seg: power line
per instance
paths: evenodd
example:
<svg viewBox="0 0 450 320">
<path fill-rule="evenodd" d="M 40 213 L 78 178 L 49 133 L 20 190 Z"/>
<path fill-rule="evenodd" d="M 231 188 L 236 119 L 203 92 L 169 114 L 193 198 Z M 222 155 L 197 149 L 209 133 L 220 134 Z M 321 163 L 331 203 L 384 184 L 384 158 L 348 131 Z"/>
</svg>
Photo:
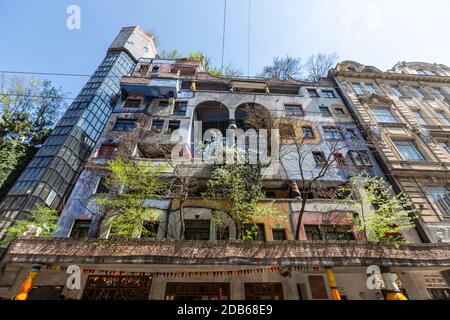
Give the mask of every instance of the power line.
<svg viewBox="0 0 450 320">
<path fill-rule="evenodd" d="M 247 65 L 248 73 L 247 71 L 248 79 L 250 76 L 250 47 L 251 39 L 250 41 L 251 27 L 251 0 L 248 0 L 248 45 L 247 43 L 248 47 Z"/>
<path fill-rule="evenodd" d="M 0 73 L 7 74 L 19 74 L 34 75 L 38 75 L 57 76 L 63 76 L 82 77 L 91 77 L 92 75 L 85 74 L 67 73 L 59 73 L 41 72 L 21 71 L 20 71 L 0 70 Z"/>
<path fill-rule="evenodd" d="M 222 76 L 224 65 L 224 56 L 225 44 L 226 26 L 226 20 L 227 4 L 227 0 L 224 0 L 224 5 L 223 20 L 222 39 L 222 43 L 221 62 L 221 74 Z"/>
<path fill-rule="evenodd" d="M 67 100 L 73 100 L 77 99 L 74 97 L 67 97 L 51 96 L 33 95 L 15 94 L 4 93 L 0 93 L 0 96 L 4 96 L 19 97 L 36 98 L 40 98 L 44 99 L 51 98 L 59 98 Z"/>
</svg>

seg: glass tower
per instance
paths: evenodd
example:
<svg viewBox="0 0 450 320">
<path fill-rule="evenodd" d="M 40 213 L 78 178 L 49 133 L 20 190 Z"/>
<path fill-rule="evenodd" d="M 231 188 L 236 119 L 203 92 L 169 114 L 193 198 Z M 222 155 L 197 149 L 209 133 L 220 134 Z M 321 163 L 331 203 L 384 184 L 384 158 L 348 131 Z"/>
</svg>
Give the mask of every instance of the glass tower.
<svg viewBox="0 0 450 320">
<path fill-rule="evenodd" d="M 51 134 L 16 182 L 0 206 L 0 238 L 4 237 L 6 229 L 17 220 L 24 219 L 33 207 L 38 204 L 44 204 L 49 207 L 57 209 L 63 204 L 70 192 L 81 170 L 83 164 L 89 156 L 109 118 L 114 104 L 120 93 L 120 80 L 123 75 L 132 73 L 139 58 L 144 57 L 156 57 L 156 51 L 152 38 L 145 33 L 138 27 L 125 27 L 120 32 L 110 47 L 105 58 L 60 120 Z"/>
</svg>

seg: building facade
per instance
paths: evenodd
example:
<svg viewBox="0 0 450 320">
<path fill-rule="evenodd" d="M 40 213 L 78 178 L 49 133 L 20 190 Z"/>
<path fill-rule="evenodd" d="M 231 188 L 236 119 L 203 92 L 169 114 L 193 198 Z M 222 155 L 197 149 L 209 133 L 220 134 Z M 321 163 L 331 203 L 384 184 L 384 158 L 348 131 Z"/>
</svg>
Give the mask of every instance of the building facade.
<svg viewBox="0 0 450 320">
<path fill-rule="evenodd" d="M 347 107 L 333 79 L 328 78 L 315 82 L 254 78 L 217 78 L 206 72 L 203 61 L 190 58 L 163 59 L 141 55 L 130 72 L 119 80 L 120 96 L 112 107 L 112 111 L 61 213 L 55 237 L 49 238 L 22 237 L 13 242 L 3 259 L 0 277 L 0 296 L 8 298 L 18 296 L 33 299 L 55 299 L 62 295 L 71 299 L 102 300 L 137 299 L 194 300 L 268 300 L 387 299 L 392 292 L 401 292 L 411 299 L 441 299 L 450 297 L 446 269 L 450 267 L 449 247 L 439 244 L 422 244 L 417 230 L 411 230 L 401 235 L 411 243 L 398 248 L 392 245 L 372 242 L 357 226 L 357 219 L 362 219 L 376 208 L 367 200 L 364 188 L 357 188 L 359 203 L 346 203 L 332 195 L 337 188 L 348 183 L 353 174 L 363 171 L 373 176 L 384 176 L 383 169 L 354 116 L 351 108 Z M 160 179 L 168 179 L 181 174 L 195 180 L 198 190 L 189 194 L 181 208 L 180 201 L 169 196 L 146 201 L 145 206 L 156 213 L 154 218 L 143 222 L 143 228 L 152 229 L 138 238 L 126 239 L 113 237 L 109 220 L 111 212 L 99 206 L 95 199 L 100 194 L 115 195 L 104 186 L 104 177 L 108 175 L 107 162 L 123 152 L 121 147 L 129 136 L 138 131 L 146 133 L 128 147 L 128 158 L 150 165 L 171 163 L 158 147 L 165 144 L 178 151 L 187 162 L 168 165 Z M 260 129 L 277 129 L 270 134 L 279 144 L 273 144 L 257 157 L 259 161 L 267 155 L 271 160 L 261 166 L 262 186 L 266 197 L 260 202 L 270 206 L 271 213 L 253 220 L 258 232 L 253 240 L 239 239 L 237 222 L 230 219 L 222 233 L 214 217 L 214 209 L 201 195 L 214 169 L 210 161 L 219 154 L 211 146 L 227 145 L 227 130 L 246 134 L 241 147 L 250 153 L 252 141 L 260 141 L 264 136 Z M 321 174 L 326 159 L 333 159 L 330 168 L 320 179 L 319 187 L 308 194 L 305 211 L 297 240 L 295 235 L 301 203 L 297 188 Z M 385 287 L 368 286 L 368 266 L 378 266 Z M 81 274 L 79 287 L 67 284 L 68 274 L 74 271 Z M 22 283 L 27 279 L 32 283 L 31 290 L 25 292 Z M 260 121 L 259 125 L 248 120 L 255 114 Z"/>
<path fill-rule="evenodd" d="M 450 234 L 450 152 L 449 146 L 450 132 L 450 68 L 443 65 L 423 63 L 399 63 L 391 70 L 383 72 L 374 67 L 366 66 L 350 61 L 343 61 L 331 72 L 342 91 L 362 129 L 366 134 L 368 143 L 376 152 L 389 174 L 390 181 L 401 191 L 407 194 L 418 213 L 419 223 L 419 231 L 424 242 L 448 242 Z"/>
</svg>

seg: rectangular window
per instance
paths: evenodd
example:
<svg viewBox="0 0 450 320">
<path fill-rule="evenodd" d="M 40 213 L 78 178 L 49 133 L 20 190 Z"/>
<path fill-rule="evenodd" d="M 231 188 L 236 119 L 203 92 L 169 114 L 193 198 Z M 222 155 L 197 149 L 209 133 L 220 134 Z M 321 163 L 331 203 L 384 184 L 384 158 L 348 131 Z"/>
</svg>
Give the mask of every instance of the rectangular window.
<svg viewBox="0 0 450 320">
<path fill-rule="evenodd" d="M 102 177 L 99 182 L 96 189 L 95 194 L 107 194 L 109 193 L 109 189 L 105 184 L 105 177 Z"/>
<path fill-rule="evenodd" d="M 283 292 L 281 283 L 244 283 L 245 293 L 245 300 L 283 300 Z"/>
<path fill-rule="evenodd" d="M 174 115 L 181 116 L 185 116 L 187 111 L 187 106 L 188 106 L 187 102 L 176 102 L 174 107 L 173 114 Z"/>
<path fill-rule="evenodd" d="M 185 220 L 185 240 L 209 240 L 210 238 L 210 220 Z"/>
<path fill-rule="evenodd" d="M 265 234 L 265 229 L 264 224 L 246 224 L 244 227 L 244 233 L 248 234 L 247 233 L 252 235 L 253 236 L 253 240 L 258 241 L 266 241 Z"/>
<path fill-rule="evenodd" d="M 403 92 L 400 88 L 399 86 L 391 86 L 392 90 L 397 97 L 404 97 L 404 93 Z"/>
<path fill-rule="evenodd" d="M 367 83 L 366 85 L 365 83 L 367 91 L 372 94 L 377 94 L 377 90 L 375 88 L 373 84 L 371 84 Z"/>
<path fill-rule="evenodd" d="M 168 107 L 169 105 L 169 101 L 167 100 L 160 100 L 158 106 L 161 107 Z"/>
<path fill-rule="evenodd" d="M 90 275 L 88 278 L 83 295 L 82 300 L 149 300 L 152 278 L 151 276 L 122 276 Z"/>
<path fill-rule="evenodd" d="M 170 121 L 169 122 L 167 130 L 168 133 L 173 132 L 175 130 L 179 129 L 180 127 L 180 121 L 172 121 L 174 120 Z"/>
<path fill-rule="evenodd" d="M 430 70 L 417 70 L 418 74 L 432 76 L 436 75 L 436 73 Z"/>
<path fill-rule="evenodd" d="M 413 87 L 413 90 L 417 97 L 422 98 L 420 99 L 424 99 L 425 97 L 425 95 L 421 89 L 422 88 L 417 87 Z"/>
<path fill-rule="evenodd" d="M 307 89 L 307 91 L 309 95 L 309 97 L 316 98 L 320 97 L 319 96 L 319 95 L 316 89 Z"/>
<path fill-rule="evenodd" d="M 134 119 L 117 119 L 113 129 L 115 131 L 132 131 L 136 126 L 136 120 Z"/>
<path fill-rule="evenodd" d="M 446 216 L 450 216 L 450 192 L 446 187 L 436 186 L 428 186 L 424 188 L 427 195 L 432 198 L 433 202 L 441 209 L 442 213 Z"/>
<path fill-rule="evenodd" d="M 338 115 L 343 115 L 345 114 L 344 109 L 340 108 L 335 108 L 335 113 Z"/>
<path fill-rule="evenodd" d="M 328 98 L 336 98 L 336 97 L 333 90 L 321 90 L 322 94 L 323 97 Z"/>
<path fill-rule="evenodd" d="M 323 128 L 325 139 L 332 140 L 340 140 L 344 138 L 340 129 L 335 127 L 327 127 Z"/>
<path fill-rule="evenodd" d="M 443 99 L 444 100 L 449 99 L 448 95 L 444 90 L 443 88 L 434 88 L 435 91 L 439 98 Z"/>
<path fill-rule="evenodd" d="M 348 153 L 352 161 L 355 166 L 372 166 L 372 163 L 366 151 L 358 151 L 350 150 Z"/>
<path fill-rule="evenodd" d="M 320 151 L 313 151 L 312 153 L 315 161 L 317 165 L 322 165 L 326 162 L 324 153 Z"/>
<path fill-rule="evenodd" d="M 228 226 L 222 226 L 216 225 L 216 240 L 228 240 L 230 236 L 230 230 Z"/>
<path fill-rule="evenodd" d="M 320 106 L 319 109 L 322 115 L 322 116 L 326 116 L 327 117 L 331 116 L 331 113 L 328 107 L 326 106 Z"/>
<path fill-rule="evenodd" d="M 446 288 L 448 289 L 441 288 L 443 289 L 432 289 L 428 288 L 427 290 L 432 300 L 450 300 L 450 289 Z"/>
<path fill-rule="evenodd" d="M 304 138 L 305 138 L 309 139 L 314 138 L 314 133 L 312 127 L 302 127 L 302 131 Z"/>
<path fill-rule="evenodd" d="M 139 74 L 140 72 L 141 76 L 144 76 L 144 78 L 147 74 L 149 70 L 149 67 L 151 67 L 147 64 L 141 64 L 139 68 Z"/>
<path fill-rule="evenodd" d="M 413 111 L 413 113 L 417 121 L 420 125 L 427 125 L 427 123 L 425 119 L 422 115 L 420 111 Z"/>
<path fill-rule="evenodd" d="M 418 149 L 413 141 L 405 140 L 395 140 L 394 143 L 398 149 L 403 159 L 403 160 L 410 161 L 425 161 L 426 159 L 423 155 Z"/>
<path fill-rule="evenodd" d="M 355 130 L 356 129 L 348 128 L 346 130 L 348 138 L 352 140 L 354 140 L 358 139 L 358 137 Z"/>
<path fill-rule="evenodd" d="M 88 235 L 91 223 L 91 220 L 75 220 L 74 224 L 71 231 L 70 236 L 72 238 L 77 238 L 79 239 L 88 237 Z"/>
<path fill-rule="evenodd" d="M 343 154 L 339 152 L 335 152 L 333 155 L 335 160 L 338 167 L 345 167 L 346 165 L 346 163 Z"/>
<path fill-rule="evenodd" d="M 450 121 L 444 111 L 440 111 L 436 112 L 438 119 L 444 123 L 446 125 L 450 125 Z"/>
<path fill-rule="evenodd" d="M 450 147 L 448 143 L 449 142 L 441 142 L 440 144 L 442 148 L 446 150 L 447 153 L 450 157 Z"/>
<path fill-rule="evenodd" d="M 373 114 L 377 120 L 378 121 L 382 123 L 397 123 L 397 121 L 389 109 L 383 108 L 375 108 L 371 110 Z"/>
<path fill-rule="evenodd" d="M 160 67 L 158 65 L 154 65 L 152 68 L 152 73 L 156 73 L 159 72 Z"/>
<path fill-rule="evenodd" d="M 308 276 L 308 279 L 312 297 L 312 299 L 328 299 L 328 295 L 325 283 L 323 276 L 319 275 L 315 276 L 316 275 L 312 276 Z"/>
<path fill-rule="evenodd" d="M 364 91 L 362 85 L 359 83 L 352 83 L 353 90 L 354 90 L 357 95 L 364 95 Z"/>
<path fill-rule="evenodd" d="M 180 283 L 168 282 L 166 285 L 165 300 L 181 300 L 185 301 L 190 300 L 203 300 L 207 301 L 216 300 L 230 300 L 230 283 L 217 283 L 219 282 L 211 283 L 200 282 Z"/>
<path fill-rule="evenodd" d="M 283 241 L 287 240 L 286 234 L 286 230 L 284 229 L 272 229 L 273 240 L 278 241 Z"/>
<path fill-rule="evenodd" d="M 304 116 L 305 114 L 303 109 L 301 105 L 289 104 L 285 104 L 285 110 L 287 115 L 290 116 Z"/>
<path fill-rule="evenodd" d="M 159 226 L 159 222 L 157 221 L 144 221 L 143 224 L 143 226 L 141 234 L 141 238 L 157 238 Z"/>
<path fill-rule="evenodd" d="M 164 120 L 154 120 L 153 119 L 152 124 L 151 130 L 155 132 L 161 132 L 164 124 Z"/>
<path fill-rule="evenodd" d="M 142 99 L 133 99 L 129 98 L 131 99 L 127 99 L 125 103 L 124 108 L 133 108 L 135 109 L 140 107 Z"/>
<path fill-rule="evenodd" d="M 103 159 L 110 159 L 114 158 L 115 154 L 117 150 L 118 146 L 117 144 L 102 144 L 99 150 L 98 154 L 98 158 Z"/>
</svg>

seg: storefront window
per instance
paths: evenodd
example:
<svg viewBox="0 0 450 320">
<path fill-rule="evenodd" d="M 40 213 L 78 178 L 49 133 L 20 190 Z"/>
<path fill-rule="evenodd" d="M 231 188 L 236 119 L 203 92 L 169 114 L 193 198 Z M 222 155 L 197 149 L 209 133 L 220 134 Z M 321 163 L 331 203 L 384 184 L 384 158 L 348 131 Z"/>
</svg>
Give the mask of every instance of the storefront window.
<svg viewBox="0 0 450 320">
<path fill-rule="evenodd" d="M 167 283 L 166 288 L 165 300 L 230 300 L 230 287 L 229 283 Z"/>
</svg>

